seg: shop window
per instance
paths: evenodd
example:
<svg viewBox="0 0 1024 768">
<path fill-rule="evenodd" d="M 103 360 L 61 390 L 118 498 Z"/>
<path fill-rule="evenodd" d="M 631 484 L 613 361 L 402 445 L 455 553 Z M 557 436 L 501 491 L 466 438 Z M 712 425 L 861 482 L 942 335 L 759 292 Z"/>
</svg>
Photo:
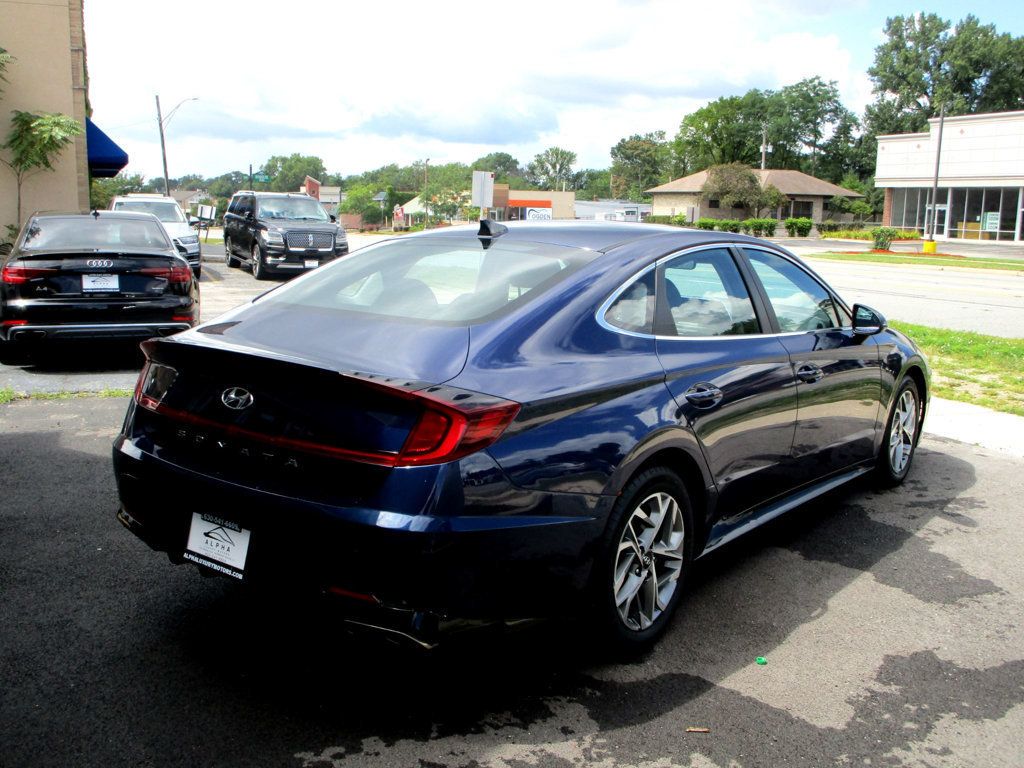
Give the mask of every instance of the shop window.
<svg viewBox="0 0 1024 768">
<path fill-rule="evenodd" d="M 963 189 L 952 189 L 950 192 L 950 201 L 948 213 L 949 227 L 949 236 L 959 238 L 964 237 L 965 229 L 964 225 L 965 223 L 964 214 L 965 216 L 967 190 Z"/>
<path fill-rule="evenodd" d="M 712 209 L 717 209 L 720 207 L 720 203 L 718 199 L 708 199 L 708 207 Z"/>
<path fill-rule="evenodd" d="M 794 200 L 792 203 L 792 216 L 796 218 L 811 218 L 813 214 L 813 202 L 809 201 L 804 201 Z"/>
<path fill-rule="evenodd" d="M 904 226 L 904 212 L 906 201 L 907 190 L 902 188 L 898 188 L 893 190 L 890 226 L 900 228 Z"/>
</svg>

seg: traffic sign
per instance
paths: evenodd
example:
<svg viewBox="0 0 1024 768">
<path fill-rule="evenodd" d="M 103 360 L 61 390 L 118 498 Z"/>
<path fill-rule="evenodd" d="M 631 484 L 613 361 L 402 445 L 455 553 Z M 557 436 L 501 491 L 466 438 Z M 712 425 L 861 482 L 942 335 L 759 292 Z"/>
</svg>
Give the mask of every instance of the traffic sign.
<svg viewBox="0 0 1024 768">
<path fill-rule="evenodd" d="M 263 173 L 257 173 L 253 175 L 253 180 L 257 182 L 265 183 L 270 181 L 270 175 Z"/>
</svg>

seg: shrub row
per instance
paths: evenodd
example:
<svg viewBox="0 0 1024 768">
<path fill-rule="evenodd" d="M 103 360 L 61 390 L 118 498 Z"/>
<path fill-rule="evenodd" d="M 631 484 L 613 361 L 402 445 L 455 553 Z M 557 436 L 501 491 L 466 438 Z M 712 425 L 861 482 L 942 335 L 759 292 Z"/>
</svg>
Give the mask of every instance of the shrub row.
<svg viewBox="0 0 1024 768">
<path fill-rule="evenodd" d="M 813 226 L 813 221 L 809 218 L 802 218 L 788 218 L 784 220 L 783 224 L 790 237 L 804 237 L 808 236 Z"/>
<path fill-rule="evenodd" d="M 683 227 L 688 225 L 689 223 L 685 215 L 681 214 L 673 216 L 664 216 L 660 215 L 656 216 L 650 216 L 645 220 L 649 223 L 673 225 Z"/>
</svg>

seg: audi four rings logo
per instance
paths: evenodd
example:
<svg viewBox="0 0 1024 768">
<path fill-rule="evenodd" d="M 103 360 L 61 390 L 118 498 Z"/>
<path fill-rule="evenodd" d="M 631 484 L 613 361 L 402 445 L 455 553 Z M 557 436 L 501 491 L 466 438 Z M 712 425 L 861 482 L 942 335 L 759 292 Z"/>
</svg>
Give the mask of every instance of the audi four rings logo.
<svg viewBox="0 0 1024 768">
<path fill-rule="evenodd" d="M 87 266 L 91 268 L 110 268 L 114 266 L 113 260 L 107 259 L 93 259 L 87 261 Z"/>
<path fill-rule="evenodd" d="M 221 396 L 222 403 L 227 407 L 234 410 L 242 410 L 251 406 L 254 400 L 253 395 L 246 389 L 239 387 L 232 387 L 225 390 Z"/>
</svg>

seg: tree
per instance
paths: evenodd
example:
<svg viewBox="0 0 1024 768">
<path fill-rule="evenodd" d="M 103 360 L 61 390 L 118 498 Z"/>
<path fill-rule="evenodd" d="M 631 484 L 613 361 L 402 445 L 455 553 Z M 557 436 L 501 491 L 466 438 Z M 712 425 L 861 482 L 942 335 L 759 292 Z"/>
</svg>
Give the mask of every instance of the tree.
<svg viewBox="0 0 1024 768">
<path fill-rule="evenodd" d="M 223 174 L 213 179 L 207 180 L 204 186 L 213 198 L 229 198 L 237 191 L 244 188 L 248 185 L 248 175 L 237 171 Z"/>
<path fill-rule="evenodd" d="M 613 197 L 611 186 L 611 171 L 606 169 L 586 169 L 576 172 L 573 185 L 576 188 L 576 200 L 593 200 Z"/>
<path fill-rule="evenodd" d="M 520 167 L 518 160 L 506 152 L 493 152 L 477 159 L 471 166 L 471 170 L 491 171 L 495 173 L 495 181 L 499 183 L 516 183 L 523 177 L 523 171 Z"/>
<path fill-rule="evenodd" d="M 713 166 L 709 169 L 707 177 L 702 189 L 703 196 L 709 199 L 718 199 L 723 207 L 753 208 L 762 194 L 761 186 L 757 175 L 748 167 L 740 163 Z"/>
<path fill-rule="evenodd" d="M 761 188 L 751 201 L 749 206 L 755 217 L 760 217 L 762 210 L 766 210 L 770 212 L 774 212 L 789 199 L 776 186 L 769 184 Z"/>
<path fill-rule="evenodd" d="M 35 113 L 15 110 L 7 140 L 0 148 L 10 150 L 10 159 L 1 160 L 15 175 L 17 191 L 17 215 L 19 225 L 22 219 L 22 190 L 24 181 L 35 173 L 53 169 L 53 162 L 60 153 L 75 137 L 83 132 L 82 125 L 72 118 L 58 113 Z"/>
<path fill-rule="evenodd" d="M 637 134 L 622 139 L 611 148 L 612 167 L 611 175 L 615 177 L 615 195 L 633 200 L 641 200 L 645 195 L 646 190 L 668 180 L 666 177 L 670 163 L 670 150 L 663 130 L 641 135 Z"/>
<path fill-rule="evenodd" d="M 0 83 L 7 82 L 5 74 L 7 67 L 15 58 L 2 47 L 0 47 Z M 0 94 L 1 96 L 4 90 L 0 89 Z"/>
<path fill-rule="evenodd" d="M 676 162 L 687 173 L 692 173 L 717 165 L 735 163 L 755 164 L 759 162 L 761 141 L 767 110 L 767 99 L 762 91 L 752 90 L 743 96 L 722 97 L 684 117 L 672 146 Z"/>
<path fill-rule="evenodd" d="M 545 189 L 556 190 L 565 183 L 567 187 L 573 179 L 572 167 L 575 163 L 577 158 L 576 153 L 557 147 L 551 147 L 536 155 L 527 168 L 527 178 L 534 183 Z"/>
<path fill-rule="evenodd" d="M 289 156 L 272 156 L 261 166 L 261 171 L 271 176 L 270 187 L 273 191 L 286 192 L 296 192 L 304 182 L 307 175 L 318 180 L 326 174 L 323 162 L 319 157 L 302 155 L 295 153 Z"/>
<path fill-rule="evenodd" d="M 968 114 L 980 111 L 1014 110 L 1024 108 L 1024 90 L 1020 85 L 1024 76 L 1024 39 L 998 33 L 993 25 L 983 25 L 971 14 L 954 27 L 936 14 L 922 14 L 888 18 L 885 29 L 886 41 L 876 48 L 874 62 L 868 71 L 874 85 L 877 100 L 867 109 L 867 122 L 872 134 L 922 131 L 928 119 L 937 115 L 942 105 L 946 106 L 948 114 Z"/>
<path fill-rule="evenodd" d="M 856 123 L 853 114 L 843 106 L 835 81 L 824 82 L 820 77 L 815 76 L 786 87 L 779 92 L 778 97 L 782 101 L 783 111 L 789 115 L 795 130 L 795 135 L 804 147 L 810 148 L 811 156 L 810 173 L 816 176 L 818 150 L 825 136 L 842 123 L 848 126 Z"/>
<path fill-rule="evenodd" d="M 108 209 L 113 197 L 142 191 L 144 184 L 144 177 L 138 174 L 126 175 L 120 173 L 112 178 L 92 178 L 90 186 L 90 207 L 95 210 Z"/>
</svg>

